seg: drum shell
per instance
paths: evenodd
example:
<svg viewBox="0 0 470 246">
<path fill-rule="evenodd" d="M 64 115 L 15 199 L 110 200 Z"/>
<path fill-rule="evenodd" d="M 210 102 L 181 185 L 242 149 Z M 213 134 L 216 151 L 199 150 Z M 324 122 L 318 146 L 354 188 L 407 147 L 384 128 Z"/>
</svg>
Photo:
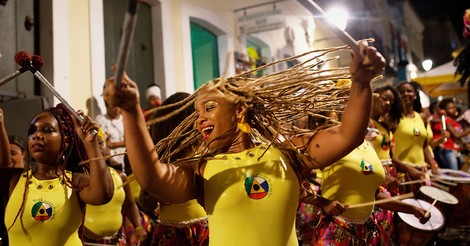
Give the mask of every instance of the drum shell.
<svg viewBox="0 0 470 246">
<path fill-rule="evenodd" d="M 399 216 L 395 216 L 397 221 L 395 228 L 396 237 L 400 245 L 428 245 L 431 241 L 435 239 L 439 232 L 440 231 L 427 231 L 416 229 L 402 221 Z"/>
<path fill-rule="evenodd" d="M 439 209 L 435 208 L 430 209 L 431 214 L 431 218 L 428 223 L 433 223 L 433 227 L 423 225 L 412 215 L 406 215 L 403 213 L 398 212 L 395 217 L 395 234 L 396 238 L 400 245 L 429 245 L 435 240 L 444 227 L 445 219 Z M 425 209 L 431 207 L 431 204 L 425 201 L 417 199 L 404 199 L 403 202 L 423 207 Z"/>
<path fill-rule="evenodd" d="M 449 187 L 449 192 L 457 198 L 460 202 L 454 207 L 452 214 L 448 218 L 448 226 L 453 227 L 465 227 L 470 228 L 470 183 L 457 183 L 458 185 Z"/>
</svg>

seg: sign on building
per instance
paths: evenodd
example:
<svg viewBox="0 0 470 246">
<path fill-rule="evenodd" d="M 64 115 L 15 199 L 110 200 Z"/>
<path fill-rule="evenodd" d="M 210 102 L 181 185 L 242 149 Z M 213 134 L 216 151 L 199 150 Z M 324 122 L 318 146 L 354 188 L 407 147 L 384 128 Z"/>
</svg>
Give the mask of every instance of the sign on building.
<svg viewBox="0 0 470 246">
<path fill-rule="evenodd" d="M 237 17 L 237 34 L 240 35 L 255 33 L 276 29 L 285 27 L 285 17 L 282 13 L 282 9 L 275 9 L 269 11 L 253 13 L 251 14 L 246 14 Z"/>
</svg>

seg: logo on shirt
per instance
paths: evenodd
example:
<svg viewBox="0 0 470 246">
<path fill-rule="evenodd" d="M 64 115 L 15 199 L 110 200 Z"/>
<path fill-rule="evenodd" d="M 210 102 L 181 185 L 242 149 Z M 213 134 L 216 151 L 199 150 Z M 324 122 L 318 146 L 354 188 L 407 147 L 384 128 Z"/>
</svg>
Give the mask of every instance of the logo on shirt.
<svg viewBox="0 0 470 246">
<path fill-rule="evenodd" d="M 389 142 L 388 140 L 387 142 L 386 135 L 382 134 L 381 148 L 385 151 L 389 150 L 389 148 L 391 144 L 390 140 Z"/>
<path fill-rule="evenodd" d="M 37 201 L 33 206 L 31 212 L 32 212 L 32 216 L 35 220 L 40 221 L 45 221 L 50 219 L 53 215 L 53 207 L 50 203 L 43 201 Z"/>
<path fill-rule="evenodd" d="M 362 172 L 364 175 L 368 175 L 373 174 L 373 168 L 371 164 L 369 162 L 362 160 L 360 165 L 361 167 Z"/>
<path fill-rule="evenodd" d="M 416 128 L 413 128 L 413 132 L 414 136 L 418 137 L 419 136 L 421 135 L 420 129 Z"/>
<path fill-rule="evenodd" d="M 245 189 L 247 193 L 247 194 L 250 198 L 258 200 L 263 198 L 267 196 L 269 192 L 270 187 L 268 182 L 265 178 L 258 175 L 253 175 L 255 176 L 250 176 L 245 178 Z"/>
</svg>

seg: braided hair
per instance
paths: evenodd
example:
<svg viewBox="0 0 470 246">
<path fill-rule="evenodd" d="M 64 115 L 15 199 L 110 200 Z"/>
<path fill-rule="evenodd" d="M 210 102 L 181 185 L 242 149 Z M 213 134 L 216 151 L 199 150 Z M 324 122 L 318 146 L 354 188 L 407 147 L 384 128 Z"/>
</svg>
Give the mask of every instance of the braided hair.
<svg viewBox="0 0 470 246">
<path fill-rule="evenodd" d="M 62 137 L 61 149 L 62 151 L 62 157 L 60 165 L 63 169 L 73 172 L 80 172 L 84 170 L 77 165 L 80 161 L 88 159 L 84 146 L 82 142 L 75 131 L 73 122 L 72 117 L 70 113 L 66 107 L 61 103 L 56 106 L 44 110 L 51 113 L 59 123 L 59 130 Z"/>
<path fill-rule="evenodd" d="M 330 112 L 343 113 L 348 97 L 349 85 L 336 86 L 336 80 L 350 80 L 351 76 L 348 67 L 317 69 L 326 63 L 339 59 L 338 53 L 349 50 L 347 45 L 310 51 L 303 54 L 276 61 L 247 72 L 226 78 L 218 78 L 208 82 L 187 98 L 179 102 L 165 106 L 160 106 L 145 113 L 150 114 L 167 108 L 179 106 L 177 110 L 163 116 L 147 121 L 147 126 L 167 120 L 187 108 L 193 106 L 200 92 L 209 91 L 219 91 L 231 104 L 244 103 L 247 107 L 247 122 L 251 128 L 250 137 L 256 142 L 274 146 L 285 154 L 289 158 L 294 159 L 293 165 L 300 165 L 300 161 L 294 161 L 300 156 L 308 156 L 305 151 L 308 146 L 309 142 L 303 146 L 296 146 L 289 140 L 291 136 L 310 133 L 312 137 L 319 131 L 332 126 L 331 124 L 324 124 L 314 129 L 300 129 L 296 127 L 289 127 L 289 123 L 304 117 L 312 117 L 325 118 L 327 123 L 332 121 Z M 194 127 L 198 115 L 194 112 L 180 123 L 168 137 L 159 141 L 155 147 L 158 153 L 164 153 L 158 158 L 163 159 L 169 159 L 178 151 L 171 151 L 172 149 L 185 148 L 198 142 L 203 144 L 201 133 Z M 257 78 L 251 78 L 251 73 L 283 62 L 298 59 L 304 61 L 286 70 L 280 71 Z M 214 151 L 205 148 L 197 148 L 201 152 L 193 157 L 202 159 L 211 158 L 220 152 L 222 148 Z M 297 170 L 301 170 L 304 166 L 293 166 Z M 217 139 L 225 137 L 227 133 L 223 133 Z"/>
<path fill-rule="evenodd" d="M 66 170 L 72 172 L 77 172 L 84 171 L 83 168 L 78 166 L 79 161 L 88 159 L 83 144 L 75 131 L 71 115 L 66 107 L 62 104 L 59 104 L 55 107 L 49 108 L 34 116 L 33 119 L 43 112 L 49 112 L 57 120 L 59 127 L 59 131 L 62 138 L 61 146 L 62 156 L 59 160 L 58 166 L 61 171 L 61 177 L 64 182 L 64 184 L 76 191 L 80 191 L 83 187 L 73 184 L 72 180 L 66 175 Z M 23 216 L 24 212 L 26 199 L 28 193 L 30 180 L 36 166 L 28 166 L 28 167 L 24 175 L 26 178 L 25 186 L 22 203 L 20 209 L 16 215 L 13 223 L 9 226 L 8 231 L 15 224 L 18 218 Z M 22 228 L 26 236 L 30 239 L 30 236 L 23 224 L 23 220 L 20 220 Z"/>
</svg>

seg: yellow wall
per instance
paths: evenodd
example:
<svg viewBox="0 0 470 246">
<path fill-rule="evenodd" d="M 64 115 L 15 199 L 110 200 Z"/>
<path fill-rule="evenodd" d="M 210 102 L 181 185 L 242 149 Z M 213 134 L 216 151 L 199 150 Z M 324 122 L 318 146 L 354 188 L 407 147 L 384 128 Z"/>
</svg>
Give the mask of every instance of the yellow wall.
<svg viewBox="0 0 470 246">
<path fill-rule="evenodd" d="M 79 109 L 85 110 L 87 98 L 91 97 L 91 67 L 90 26 L 89 1 L 77 1 L 69 0 L 68 12 L 69 21 L 68 38 L 69 42 L 68 46 L 70 57 L 69 71 L 70 79 L 69 78 L 70 103 L 76 110 Z"/>
</svg>

